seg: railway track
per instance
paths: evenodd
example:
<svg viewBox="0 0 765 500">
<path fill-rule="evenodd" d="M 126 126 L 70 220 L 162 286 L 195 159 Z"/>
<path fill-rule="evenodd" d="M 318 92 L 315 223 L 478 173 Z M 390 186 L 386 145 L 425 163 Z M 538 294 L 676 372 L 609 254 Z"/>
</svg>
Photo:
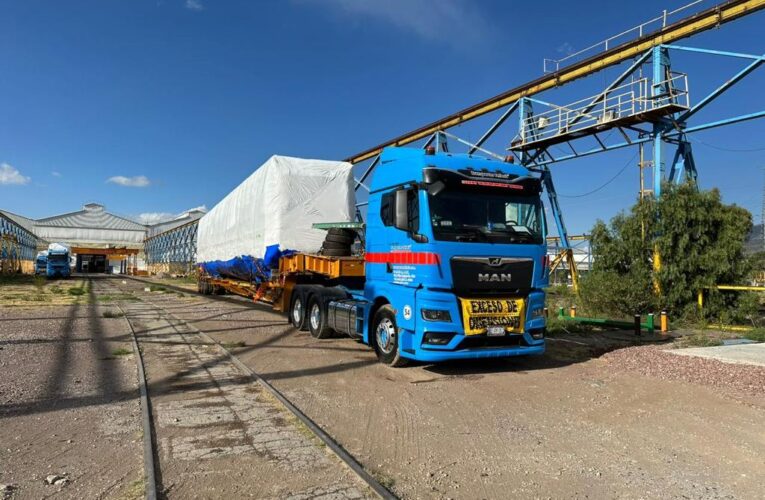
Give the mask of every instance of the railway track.
<svg viewBox="0 0 765 500">
<path fill-rule="evenodd" d="M 147 499 L 161 498 L 170 494 L 176 496 L 199 495 L 234 496 L 254 493 L 260 497 L 301 499 L 328 496 L 335 498 L 396 498 L 352 456 L 287 398 L 214 339 L 139 293 L 145 284 L 133 279 L 120 285 L 116 278 L 93 279 L 95 294 L 112 297 L 109 303 L 121 313 L 130 328 L 138 367 L 144 435 L 145 490 Z M 245 474 L 264 485 L 236 484 Z"/>
</svg>

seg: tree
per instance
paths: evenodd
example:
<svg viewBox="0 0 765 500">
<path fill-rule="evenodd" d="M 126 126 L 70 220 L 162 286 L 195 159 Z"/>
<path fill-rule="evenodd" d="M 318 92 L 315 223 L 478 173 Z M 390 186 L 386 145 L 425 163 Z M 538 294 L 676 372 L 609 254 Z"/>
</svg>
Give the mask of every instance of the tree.
<svg viewBox="0 0 765 500">
<path fill-rule="evenodd" d="M 678 186 L 666 185 L 662 196 L 658 201 L 650 198 L 638 202 L 629 213 L 618 214 L 608 225 L 599 220 L 592 231 L 591 245 L 595 257 L 592 272 L 583 280 L 582 297 L 589 308 L 605 313 L 627 315 L 667 310 L 676 317 L 694 313 L 698 290 L 714 285 L 743 283 L 748 271 L 748 262 L 744 254 L 745 239 L 752 226 L 752 215 L 746 210 L 737 206 L 723 204 L 718 190 L 700 191 L 691 185 L 686 184 Z M 736 295 L 708 293 L 705 308 L 708 313 L 718 316 L 726 309 L 735 306 Z M 653 273 L 653 250 L 658 249 L 661 261 L 660 271 Z"/>
</svg>

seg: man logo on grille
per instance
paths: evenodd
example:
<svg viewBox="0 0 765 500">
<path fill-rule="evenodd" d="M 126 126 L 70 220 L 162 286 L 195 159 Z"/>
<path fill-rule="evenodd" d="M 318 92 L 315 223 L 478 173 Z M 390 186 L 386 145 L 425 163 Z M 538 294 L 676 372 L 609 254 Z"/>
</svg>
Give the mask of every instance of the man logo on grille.
<svg viewBox="0 0 765 500">
<path fill-rule="evenodd" d="M 488 264 L 491 266 L 496 267 L 501 265 L 502 261 L 502 259 L 498 257 L 491 257 L 489 258 L 488 259 Z"/>
</svg>

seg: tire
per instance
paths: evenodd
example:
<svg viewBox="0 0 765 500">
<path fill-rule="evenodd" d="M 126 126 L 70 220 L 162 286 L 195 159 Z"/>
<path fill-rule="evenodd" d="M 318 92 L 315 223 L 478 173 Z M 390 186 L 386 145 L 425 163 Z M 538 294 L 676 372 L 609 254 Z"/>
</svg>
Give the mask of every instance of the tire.
<svg viewBox="0 0 765 500">
<path fill-rule="evenodd" d="M 316 293 L 311 296 L 308 301 L 308 307 L 306 317 L 309 331 L 314 338 L 321 339 L 326 339 L 333 336 L 333 330 L 327 326 L 326 308 L 324 302 L 320 293 Z"/>
<path fill-rule="evenodd" d="M 356 237 L 356 231 L 352 229 L 344 228 L 330 228 L 327 234 L 333 236 L 344 236 L 348 237 L 352 239 Z"/>
<path fill-rule="evenodd" d="M 214 294 L 217 295 L 225 295 L 227 291 L 226 290 L 223 286 L 214 286 Z"/>
<path fill-rule="evenodd" d="M 337 242 L 331 241 L 327 241 L 325 240 L 322 246 L 325 250 L 328 249 L 339 249 L 350 248 L 351 244 L 349 243 Z"/>
<path fill-rule="evenodd" d="M 202 294 L 205 295 L 211 295 L 212 291 L 212 285 L 208 282 L 203 280 L 202 285 Z"/>
<path fill-rule="evenodd" d="M 342 243 L 343 244 L 350 245 L 354 242 L 355 238 L 354 236 L 338 235 L 328 234 L 325 238 L 325 243 L 330 242 Z"/>
<path fill-rule="evenodd" d="M 400 356 L 398 329 L 396 324 L 396 320 L 393 308 L 389 305 L 384 305 L 375 313 L 370 334 L 379 361 L 393 367 L 401 367 L 408 364 L 408 360 Z"/>
<path fill-rule="evenodd" d="M 295 288 L 292 293 L 289 311 L 289 320 L 291 325 L 299 331 L 304 331 L 308 329 L 306 318 L 307 318 L 306 307 L 305 305 L 306 295 L 303 290 L 299 288 Z M 299 307 L 299 311 L 295 309 Z"/>
<path fill-rule="evenodd" d="M 344 248 L 340 249 L 331 248 L 329 249 L 323 249 L 321 254 L 325 256 L 333 256 L 342 257 L 351 255 L 351 250 L 348 246 Z"/>
</svg>

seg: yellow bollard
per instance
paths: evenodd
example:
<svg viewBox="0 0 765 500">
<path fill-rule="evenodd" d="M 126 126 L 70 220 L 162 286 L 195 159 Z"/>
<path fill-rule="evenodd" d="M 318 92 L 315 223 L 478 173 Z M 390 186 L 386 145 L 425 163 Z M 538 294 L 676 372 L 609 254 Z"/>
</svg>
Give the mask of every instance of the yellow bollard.
<svg viewBox="0 0 765 500">
<path fill-rule="evenodd" d="M 698 304 L 698 308 L 700 312 L 703 308 L 703 289 L 700 289 L 698 292 L 698 296 L 697 300 Z"/>
<path fill-rule="evenodd" d="M 668 328 L 668 316 L 666 312 L 667 311 L 661 311 L 660 318 L 660 329 L 661 333 L 666 333 L 669 331 Z"/>
<path fill-rule="evenodd" d="M 576 317 L 576 307 L 574 304 L 570 309 L 570 317 Z"/>
</svg>

